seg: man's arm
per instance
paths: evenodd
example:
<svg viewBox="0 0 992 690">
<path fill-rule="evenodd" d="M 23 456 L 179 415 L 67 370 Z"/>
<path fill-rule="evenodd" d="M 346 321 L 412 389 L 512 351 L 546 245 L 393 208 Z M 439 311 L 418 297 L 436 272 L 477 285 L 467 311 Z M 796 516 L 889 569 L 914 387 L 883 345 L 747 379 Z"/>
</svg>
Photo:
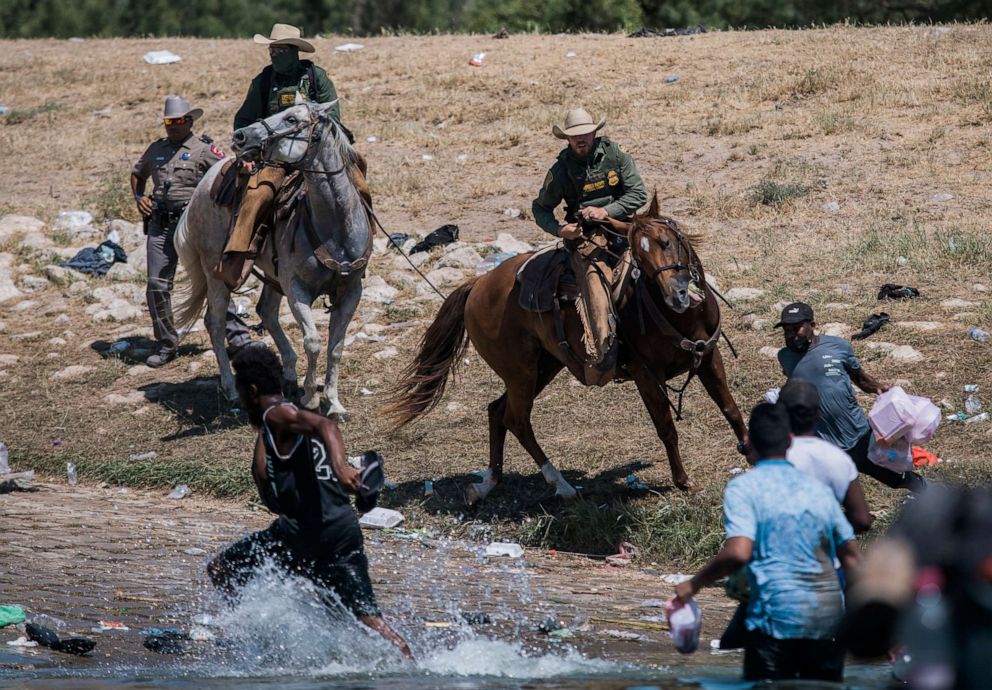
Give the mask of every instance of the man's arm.
<svg viewBox="0 0 992 690">
<path fill-rule="evenodd" d="M 328 103 L 337 100 L 338 96 L 332 81 L 323 69 L 315 66 L 314 71 L 316 82 L 316 89 L 317 101 L 320 103 Z M 341 122 L 340 101 L 330 108 L 330 114 L 339 122 Z"/>
<path fill-rule="evenodd" d="M 256 84 L 257 78 L 251 82 L 247 93 L 243 102 L 235 116 L 233 126 L 234 130 L 250 125 L 262 118 L 264 111 L 262 104 L 265 94 L 260 94 Z"/>
<path fill-rule="evenodd" d="M 859 478 L 855 478 L 849 485 L 842 504 L 845 510 L 845 515 L 856 533 L 862 533 L 870 530 L 874 518 L 870 513 Z"/>
<path fill-rule="evenodd" d="M 560 224 L 556 218 L 554 212 L 563 199 L 563 193 L 555 175 L 555 167 L 551 167 L 547 174 L 537 197 L 532 204 L 532 214 L 537 224 L 546 232 L 554 236 L 558 236 Z"/>
<path fill-rule="evenodd" d="M 848 582 L 848 586 L 857 580 L 862 559 L 860 550 L 855 540 L 851 539 L 842 544 L 836 553 L 840 561 L 846 578 Z"/>
<path fill-rule="evenodd" d="M 676 586 L 675 594 L 684 604 L 701 589 L 720 579 L 736 572 L 750 561 L 753 553 L 753 541 L 749 538 L 737 536 L 727 540 L 718 554 L 689 580 Z"/>
<path fill-rule="evenodd" d="M 885 392 L 889 390 L 891 386 L 880 382 L 866 372 L 862 367 L 852 368 L 845 367 L 853 383 L 862 390 L 868 393 L 877 395 Z"/>
<path fill-rule="evenodd" d="M 634 162 L 629 153 L 621 150 L 621 166 L 620 175 L 623 188 L 623 195 L 618 199 L 608 204 L 604 207 L 611 218 L 626 219 L 631 216 L 647 202 L 647 190 Z"/>
<path fill-rule="evenodd" d="M 330 456 L 332 469 L 340 484 L 350 493 L 356 493 L 360 484 L 360 472 L 348 464 L 345 456 L 343 438 L 336 424 L 328 418 L 288 405 L 277 405 L 268 412 L 268 423 L 272 426 L 282 427 L 290 431 L 320 437 Z"/>
<path fill-rule="evenodd" d="M 146 217 L 151 215 L 152 211 L 152 206 L 151 199 L 145 195 L 145 190 L 148 177 L 144 177 L 132 172 L 130 179 L 131 190 L 136 202 L 137 207 L 142 216 Z"/>
</svg>

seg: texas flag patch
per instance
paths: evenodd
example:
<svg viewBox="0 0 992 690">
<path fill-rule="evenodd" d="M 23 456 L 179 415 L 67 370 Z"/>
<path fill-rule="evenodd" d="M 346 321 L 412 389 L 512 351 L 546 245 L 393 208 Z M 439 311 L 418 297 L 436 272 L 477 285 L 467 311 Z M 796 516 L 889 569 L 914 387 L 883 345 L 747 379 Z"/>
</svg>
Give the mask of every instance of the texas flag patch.
<svg viewBox="0 0 992 690">
<path fill-rule="evenodd" d="M 224 158 L 225 154 L 221 149 L 214 144 L 210 144 L 210 152 L 218 158 Z"/>
</svg>

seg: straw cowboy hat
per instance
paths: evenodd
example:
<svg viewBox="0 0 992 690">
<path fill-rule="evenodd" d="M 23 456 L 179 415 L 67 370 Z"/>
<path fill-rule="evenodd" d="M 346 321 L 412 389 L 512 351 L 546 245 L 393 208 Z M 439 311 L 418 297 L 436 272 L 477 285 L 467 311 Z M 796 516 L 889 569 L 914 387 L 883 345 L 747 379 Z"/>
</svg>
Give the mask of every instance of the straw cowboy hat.
<svg viewBox="0 0 992 690">
<path fill-rule="evenodd" d="M 203 110 L 199 108 L 191 108 L 190 103 L 185 99 L 179 96 L 169 95 L 165 100 L 163 118 L 178 118 L 187 116 L 194 120 L 200 118 L 203 114 Z"/>
<path fill-rule="evenodd" d="M 579 108 L 568 110 L 562 128 L 555 124 L 552 129 L 554 136 L 560 139 L 567 139 L 568 136 L 576 136 L 598 131 L 605 125 L 605 117 L 600 119 L 596 124 L 591 116 L 585 109 Z"/>
<path fill-rule="evenodd" d="M 268 38 L 258 33 L 254 35 L 254 42 L 265 45 L 272 45 L 276 46 L 287 45 L 298 48 L 302 52 L 311 53 L 315 52 L 314 46 L 310 43 L 302 39 L 302 33 L 301 29 L 290 25 L 275 23 Z"/>
</svg>

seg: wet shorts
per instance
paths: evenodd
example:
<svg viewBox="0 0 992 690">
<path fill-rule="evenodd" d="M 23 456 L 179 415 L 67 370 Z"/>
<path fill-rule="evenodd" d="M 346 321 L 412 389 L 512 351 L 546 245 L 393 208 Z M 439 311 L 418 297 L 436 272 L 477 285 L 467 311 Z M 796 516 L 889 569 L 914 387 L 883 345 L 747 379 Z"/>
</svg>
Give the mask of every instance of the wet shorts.
<svg viewBox="0 0 992 690">
<path fill-rule="evenodd" d="M 744 678 L 748 680 L 808 679 L 840 682 L 843 678 L 843 670 L 845 658 L 845 647 L 835 640 L 801 639 L 777 639 L 756 630 L 746 632 L 744 668 Z"/>
<path fill-rule="evenodd" d="M 382 615 L 375 599 L 361 533 L 356 521 L 354 525 L 344 525 L 343 534 L 339 531 L 336 547 L 322 548 L 289 538 L 280 530 L 277 522 L 266 529 L 249 535 L 231 545 L 221 553 L 208 569 L 215 585 L 226 590 L 235 590 L 245 585 L 264 562 L 269 559 L 285 571 L 307 578 L 320 588 L 331 591 L 340 599 L 341 603 L 357 617 Z"/>
</svg>

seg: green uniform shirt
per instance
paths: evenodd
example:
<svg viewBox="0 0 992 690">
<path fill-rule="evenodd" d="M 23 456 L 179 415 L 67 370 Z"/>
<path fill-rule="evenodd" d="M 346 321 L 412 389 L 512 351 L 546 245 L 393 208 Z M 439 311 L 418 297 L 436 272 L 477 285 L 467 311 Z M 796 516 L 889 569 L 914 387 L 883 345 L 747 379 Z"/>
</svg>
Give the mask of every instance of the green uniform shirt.
<svg viewBox="0 0 992 690">
<path fill-rule="evenodd" d="M 235 116 L 234 125 L 235 130 L 245 127 L 294 105 L 297 91 L 307 100 L 315 100 L 319 103 L 327 103 L 337 99 L 335 87 L 325 71 L 320 66 L 312 66 L 315 83 L 311 89 L 308 67 L 312 64 L 310 61 L 300 60 L 294 73 L 286 75 L 275 72 L 271 65 L 265 67 L 262 72 L 253 79 L 243 103 Z M 340 107 L 336 104 L 331 110 L 331 114 L 340 122 Z"/>
<path fill-rule="evenodd" d="M 166 137 L 152 143 L 145 151 L 132 170 L 133 174 L 144 180 L 151 178 L 153 183 L 152 199 L 159 210 L 180 210 L 190 199 L 197 184 L 211 166 L 224 157 L 224 153 L 214 145 L 210 137 L 191 135 L 182 143 L 174 144 Z"/>
<path fill-rule="evenodd" d="M 566 204 L 565 219 L 568 224 L 577 221 L 576 212 L 581 208 L 591 206 L 604 207 L 611 218 L 627 221 L 647 200 L 647 191 L 630 154 L 617 144 L 603 136 L 595 140 L 592 150 L 585 159 L 578 159 L 568 146 L 560 153 L 556 162 L 548 172 L 541 190 L 532 205 L 533 216 L 538 225 L 548 233 L 557 236 L 560 225 L 553 212 L 564 199 Z"/>
</svg>

